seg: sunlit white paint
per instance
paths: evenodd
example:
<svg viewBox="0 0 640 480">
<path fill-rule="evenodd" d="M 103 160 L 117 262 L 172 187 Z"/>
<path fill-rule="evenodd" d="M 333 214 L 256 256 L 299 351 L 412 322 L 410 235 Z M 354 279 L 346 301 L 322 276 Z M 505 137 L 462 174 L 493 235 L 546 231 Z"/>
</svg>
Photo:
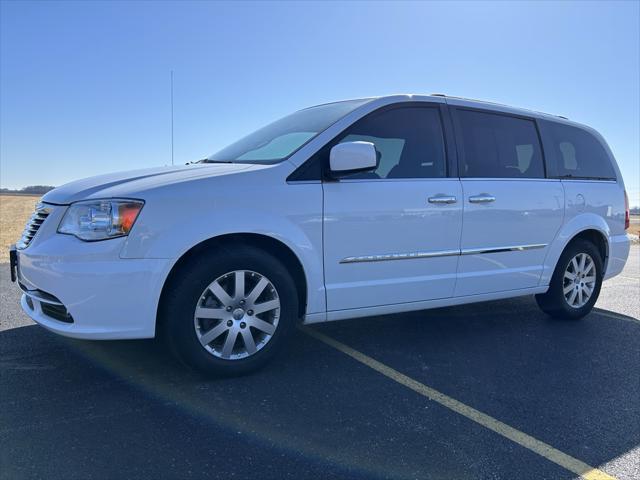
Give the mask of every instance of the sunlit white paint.
<svg viewBox="0 0 640 480">
<path fill-rule="evenodd" d="M 342 180 L 331 182 L 286 182 L 288 175 L 351 123 L 382 106 L 405 101 L 478 106 L 478 102 L 427 96 L 398 95 L 371 100 L 328 128 L 285 161 L 275 165 L 202 164 L 105 175 L 71 183 L 46 194 L 42 200 L 55 207 L 27 249 L 19 252 L 21 279 L 27 289 L 40 289 L 55 296 L 66 306 L 76 322 L 68 325 L 43 315 L 40 309 L 31 310 L 23 299 L 23 308 L 35 321 L 60 334 L 82 338 L 144 338 L 154 336 L 160 293 L 173 266 L 187 251 L 202 242 L 225 234 L 250 233 L 270 237 L 283 243 L 300 260 L 307 283 L 306 323 L 422 309 L 545 292 L 562 250 L 575 235 L 590 228 L 601 233 L 607 244 L 606 279 L 621 272 L 630 247 L 624 231 L 624 187 L 617 167 L 619 182 L 487 179 Z M 88 243 L 55 231 L 68 203 L 101 198 L 135 198 L 146 202 L 129 237 Z M 470 197 L 489 193 L 496 201 L 471 204 Z M 534 245 L 538 246 L 491 253 L 473 253 L 479 250 Z M 479 104 L 484 108 L 513 113 L 523 112 L 509 107 Z M 435 196 L 454 197 L 452 203 L 431 203 L 428 199 Z M 344 258 L 386 258 L 382 261 L 343 262 Z M 572 124 L 545 114 L 539 116 Z"/>
</svg>

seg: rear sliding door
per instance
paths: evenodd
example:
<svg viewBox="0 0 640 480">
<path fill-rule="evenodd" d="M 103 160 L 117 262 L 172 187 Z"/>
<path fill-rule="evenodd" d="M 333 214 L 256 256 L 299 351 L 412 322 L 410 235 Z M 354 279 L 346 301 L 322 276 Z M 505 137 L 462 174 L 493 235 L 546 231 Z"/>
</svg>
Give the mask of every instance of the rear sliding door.
<svg viewBox="0 0 640 480">
<path fill-rule="evenodd" d="M 461 250 L 455 294 L 461 296 L 524 289 L 538 286 L 546 254 L 563 221 L 564 205 L 564 191 L 560 180 L 546 178 L 543 154 L 536 122 L 529 118 L 460 107 L 452 107 L 459 155 L 459 170 L 463 193 L 463 226 L 461 238 Z"/>
</svg>

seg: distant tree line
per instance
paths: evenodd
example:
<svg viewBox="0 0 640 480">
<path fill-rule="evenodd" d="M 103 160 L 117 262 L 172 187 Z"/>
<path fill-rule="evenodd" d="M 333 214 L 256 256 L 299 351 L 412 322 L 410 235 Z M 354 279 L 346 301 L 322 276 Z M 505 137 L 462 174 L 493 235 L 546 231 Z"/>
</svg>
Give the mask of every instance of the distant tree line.
<svg viewBox="0 0 640 480">
<path fill-rule="evenodd" d="M 16 190 L 12 189 L 4 188 L 0 188 L 0 193 L 7 194 L 25 194 L 42 195 L 55 188 L 54 186 L 44 185 L 35 185 L 31 186 L 27 186 L 21 189 Z"/>
</svg>

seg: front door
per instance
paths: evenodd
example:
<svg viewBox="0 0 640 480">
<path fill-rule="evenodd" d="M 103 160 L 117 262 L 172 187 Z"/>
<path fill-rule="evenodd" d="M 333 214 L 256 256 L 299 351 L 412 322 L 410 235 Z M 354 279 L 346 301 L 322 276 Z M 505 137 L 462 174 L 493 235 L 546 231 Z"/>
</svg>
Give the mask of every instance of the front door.
<svg viewBox="0 0 640 480">
<path fill-rule="evenodd" d="M 396 106 L 372 113 L 352 126 L 333 143 L 361 140 L 374 143 L 379 159 L 379 167 L 374 171 L 324 183 L 324 253 L 327 306 L 330 311 L 387 305 L 450 297 L 454 294 L 462 219 L 462 190 L 459 178 L 447 178 L 447 159 L 442 121 L 443 112 L 438 104 Z"/>
<path fill-rule="evenodd" d="M 551 244 L 562 224 L 564 212 L 564 189 L 559 180 L 545 178 L 545 169 L 536 123 L 528 118 L 458 108 L 453 111 L 460 157 L 460 174 L 462 183 L 464 216 L 458 277 L 455 294 L 461 296 L 531 288 L 539 284 L 545 258 Z"/>
</svg>

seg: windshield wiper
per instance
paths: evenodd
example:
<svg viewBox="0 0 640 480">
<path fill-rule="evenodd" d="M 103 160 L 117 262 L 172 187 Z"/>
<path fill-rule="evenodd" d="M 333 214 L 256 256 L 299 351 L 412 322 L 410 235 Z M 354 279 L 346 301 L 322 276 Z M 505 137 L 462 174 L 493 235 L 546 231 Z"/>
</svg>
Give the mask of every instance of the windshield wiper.
<svg viewBox="0 0 640 480">
<path fill-rule="evenodd" d="M 229 160 L 214 160 L 206 158 L 195 162 L 196 163 L 218 163 L 229 164 L 234 163 L 233 161 Z"/>
</svg>

